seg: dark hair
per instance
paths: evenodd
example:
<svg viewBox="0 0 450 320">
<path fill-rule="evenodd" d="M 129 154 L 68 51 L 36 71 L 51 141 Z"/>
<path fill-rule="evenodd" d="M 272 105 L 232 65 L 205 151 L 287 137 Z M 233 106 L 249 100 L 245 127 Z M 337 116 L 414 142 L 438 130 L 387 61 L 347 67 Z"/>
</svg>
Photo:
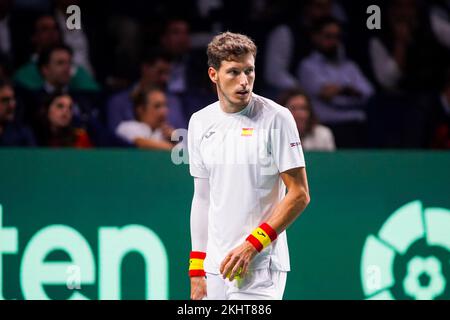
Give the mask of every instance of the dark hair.
<svg viewBox="0 0 450 320">
<path fill-rule="evenodd" d="M 41 70 L 43 66 L 45 66 L 49 64 L 51 57 L 51 56 L 54 52 L 59 50 L 63 50 L 67 52 L 68 52 L 72 57 L 73 53 L 72 49 L 68 46 L 62 43 L 61 43 L 49 47 L 45 49 L 40 53 L 37 64 L 38 65 L 38 69 Z"/>
<path fill-rule="evenodd" d="M 331 16 L 327 16 L 319 19 L 314 23 L 313 24 L 311 29 L 311 33 L 314 34 L 320 33 L 325 27 L 329 25 L 334 24 L 340 27 L 341 27 L 341 23 L 335 18 Z"/>
<path fill-rule="evenodd" d="M 36 117 L 36 126 L 35 124 L 36 137 L 39 145 L 45 146 L 49 145 L 51 140 L 56 140 L 60 146 L 72 146 L 76 140 L 76 129 L 71 125 L 62 129 L 62 130 L 55 135 L 51 130 L 50 123 L 48 115 L 50 107 L 55 100 L 60 97 L 65 96 L 70 96 L 69 94 L 58 90 L 52 94 L 48 95 L 43 99 L 43 103 L 38 110 Z"/>
<path fill-rule="evenodd" d="M 293 88 L 285 90 L 281 93 L 278 99 L 278 103 L 284 107 L 289 108 L 287 104 L 290 99 L 296 96 L 300 96 L 304 97 L 306 101 L 306 105 L 310 113 L 310 116 L 308 120 L 304 129 L 305 136 L 311 133 L 315 125 L 317 125 L 318 121 L 312 106 L 311 100 L 307 93 L 303 89 L 299 88 Z"/>
</svg>

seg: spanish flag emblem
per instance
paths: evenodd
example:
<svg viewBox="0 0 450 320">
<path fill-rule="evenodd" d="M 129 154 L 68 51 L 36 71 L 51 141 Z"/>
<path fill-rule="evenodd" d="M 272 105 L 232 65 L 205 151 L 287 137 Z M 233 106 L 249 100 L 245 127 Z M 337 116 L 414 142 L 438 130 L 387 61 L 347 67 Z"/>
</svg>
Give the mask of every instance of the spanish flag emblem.
<svg viewBox="0 0 450 320">
<path fill-rule="evenodd" d="M 241 135 L 242 136 L 252 136 L 253 134 L 253 128 L 242 128 Z"/>
</svg>

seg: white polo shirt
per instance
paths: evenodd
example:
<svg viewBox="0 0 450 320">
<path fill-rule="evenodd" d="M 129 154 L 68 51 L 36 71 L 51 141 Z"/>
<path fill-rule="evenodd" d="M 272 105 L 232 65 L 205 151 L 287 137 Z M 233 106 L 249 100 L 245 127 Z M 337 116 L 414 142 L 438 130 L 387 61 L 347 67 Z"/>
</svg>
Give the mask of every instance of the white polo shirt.
<svg viewBox="0 0 450 320">
<path fill-rule="evenodd" d="M 253 94 L 250 104 L 238 113 L 227 113 L 222 110 L 218 101 L 193 114 L 189 122 L 188 135 L 188 146 L 191 176 L 209 179 L 210 191 L 210 204 L 208 216 L 208 233 L 207 254 L 204 266 L 206 272 L 219 274 L 220 263 L 230 251 L 243 243 L 248 235 L 271 215 L 275 207 L 285 196 L 286 188 L 280 177 L 280 173 L 293 168 L 306 166 L 299 136 L 294 119 L 289 110 L 266 98 Z M 274 270 L 289 271 L 290 267 L 286 233 L 282 232 L 274 242 L 255 257 L 249 269 L 270 268 Z"/>
</svg>

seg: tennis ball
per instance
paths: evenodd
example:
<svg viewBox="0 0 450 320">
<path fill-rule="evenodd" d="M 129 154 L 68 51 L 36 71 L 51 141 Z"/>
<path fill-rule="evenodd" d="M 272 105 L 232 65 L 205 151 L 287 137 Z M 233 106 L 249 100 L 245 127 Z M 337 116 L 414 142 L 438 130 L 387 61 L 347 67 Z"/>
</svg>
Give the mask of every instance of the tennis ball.
<svg viewBox="0 0 450 320">
<path fill-rule="evenodd" d="M 243 276 L 241 276 L 241 272 L 243 271 L 242 266 L 238 271 L 236 275 L 235 275 L 233 280 L 236 280 L 236 284 L 238 288 L 242 287 L 244 282 Z M 232 272 L 228 273 L 226 278 L 230 278 L 231 273 Z"/>
<path fill-rule="evenodd" d="M 241 279 L 240 275 L 243 270 L 241 266 L 238 270 L 239 271 L 235 274 L 234 279 L 238 280 L 242 280 Z M 225 277 L 229 279 L 231 274 L 231 270 L 227 275 L 227 276 Z"/>
</svg>

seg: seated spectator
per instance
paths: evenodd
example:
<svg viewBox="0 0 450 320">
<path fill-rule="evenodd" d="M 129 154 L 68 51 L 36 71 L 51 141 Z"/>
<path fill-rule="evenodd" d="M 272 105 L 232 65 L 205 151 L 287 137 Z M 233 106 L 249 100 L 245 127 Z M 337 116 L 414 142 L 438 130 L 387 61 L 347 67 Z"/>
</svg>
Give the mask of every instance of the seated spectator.
<svg viewBox="0 0 450 320">
<path fill-rule="evenodd" d="M 115 132 L 118 125 L 124 121 L 135 120 L 133 103 L 132 98 L 132 93 L 140 90 L 143 88 L 155 86 L 166 90 L 171 68 L 171 61 L 169 56 L 160 50 L 155 49 L 149 52 L 143 60 L 141 64 L 140 75 L 140 79 L 132 87 L 117 93 L 110 98 L 107 104 L 107 115 L 108 127 L 111 132 Z M 178 97 L 170 93 L 167 93 L 167 100 L 169 109 L 168 114 L 168 123 L 175 128 L 187 128 L 187 123 Z"/>
<path fill-rule="evenodd" d="M 311 98 L 314 109 L 319 121 L 330 127 L 335 137 L 337 148 L 351 148 L 364 147 L 366 143 L 366 119 L 365 108 L 367 101 L 374 93 L 373 87 L 360 70 L 356 63 L 346 57 L 341 39 L 342 30 L 339 22 L 333 18 L 324 18 L 315 25 L 313 32 L 314 51 L 301 62 L 298 73 L 301 85 Z"/>
<path fill-rule="evenodd" d="M 330 129 L 318 123 L 316 118 L 309 98 L 303 90 L 299 89 L 290 89 L 283 92 L 280 97 L 279 103 L 289 109 L 294 117 L 301 140 L 302 148 L 309 151 L 334 151 L 335 149 L 334 137 Z"/>
<path fill-rule="evenodd" d="M 46 102 L 40 109 L 38 114 L 37 125 L 35 129 L 37 139 L 40 146 L 51 147 L 91 148 L 93 146 L 87 132 L 82 128 L 75 127 L 72 122 L 73 118 L 73 108 L 74 102 L 70 95 L 65 93 L 57 92 L 48 97 Z"/>
<path fill-rule="evenodd" d="M 148 149 L 171 150 L 174 145 L 170 142 L 172 133 L 174 129 L 166 123 L 168 110 L 165 93 L 160 89 L 154 87 L 137 91 L 134 95 L 134 108 L 136 120 L 129 120 L 120 123 L 116 130 L 116 134 L 123 139 L 134 144 L 139 148 Z"/>
<path fill-rule="evenodd" d="M 211 89 L 211 83 L 204 70 L 204 65 L 206 65 L 206 60 L 205 49 L 193 51 L 191 45 L 191 27 L 189 23 L 186 19 L 176 16 L 172 16 L 166 19 L 159 41 L 161 48 L 170 55 L 172 59 L 171 70 L 167 85 L 167 91 L 173 96 L 179 99 L 181 108 L 183 112 L 185 119 L 190 119 L 191 115 L 198 110 L 200 105 L 207 105 L 213 102 L 217 96 Z M 188 127 L 186 122 L 184 128 Z"/>
<path fill-rule="evenodd" d="M 345 20 L 346 17 L 343 9 L 336 1 L 330 0 L 309 0 L 304 2 L 285 2 L 288 6 L 284 11 L 287 16 L 280 18 L 280 22 L 271 30 L 267 37 L 266 44 L 264 76 L 265 80 L 269 86 L 277 90 L 283 90 L 298 87 L 298 80 L 295 75 L 298 62 L 310 52 L 312 46 L 310 36 L 311 29 L 318 20 L 332 16 L 340 20 Z"/>
<path fill-rule="evenodd" d="M 12 85 L 8 82 L 4 80 L 0 80 L 0 146 L 35 146 L 35 141 L 34 137 L 30 129 L 22 125 L 15 119 L 16 106 L 15 95 Z"/>
<path fill-rule="evenodd" d="M 61 42 L 61 35 L 54 17 L 50 15 L 45 15 L 38 17 L 35 23 L 32 39 L 32 42 L 36 52 L 31 57 L 30 62 L 18 69 L 14 76 L 14 81 L 21 86 L 30 90 L 38 90 L 45 85 L 45 80 L 39 70 L 38 61 L 39 57 L 44 50 L 57 45 Z M 89 73 L 82 67 L 75 64 L 71 64 L 70 69 L 70 76 L 68 86 L 73 90 L 99 91 L 99 86 Z"/>
<path fill-rule="evenodd" d="M 42 85 L 34 90 L 27 90 L 22 88 L 21 93 L 25 101 L 24 120 L 31 123 L 35 117 L 36 109 L 44 103 L 47 96 L 57 92 L 62 92 L 69 93 L 76 102 L 74 110 L 74 119 L 79 125 L 84 126 L 91 122 L 96 120 L 99 112 L 97 107 L 98 101 L 97 92 L 78 90 L 71 86 L 72 51 L 69 47 L 63 44 L 58 44 L 45 49 L 41 52 L 36 68 L 40 71 L 40 76 L 43 80 Z"/>
<path fill-rule="evenodd" d="M 37 62 L 38 71 L 43 81 L 42 85 L 39 89 L 43 88 L 46 92 L 50 94 L 57 91 L 62 91 L 67 92 L 69 90 L 71 75 L 72 57 L 73 57 L 71 49 L 65 45 L 56 45 L 46 49 L 41 53 Z"/>
<path fill-rule="evenodd" d="M 161 47 L 170 54 L 173 61 L 170 76 L 168 80 L 168 88 L 170 92 L 177 93 L 183 93 L 188 90 L 189 78 L 193 76 L 188 73 L 190 54 L 190 26 L 186 20 L 179 18 L 169 18 L 166 24 L 160 39 Z"/>
</svg>

